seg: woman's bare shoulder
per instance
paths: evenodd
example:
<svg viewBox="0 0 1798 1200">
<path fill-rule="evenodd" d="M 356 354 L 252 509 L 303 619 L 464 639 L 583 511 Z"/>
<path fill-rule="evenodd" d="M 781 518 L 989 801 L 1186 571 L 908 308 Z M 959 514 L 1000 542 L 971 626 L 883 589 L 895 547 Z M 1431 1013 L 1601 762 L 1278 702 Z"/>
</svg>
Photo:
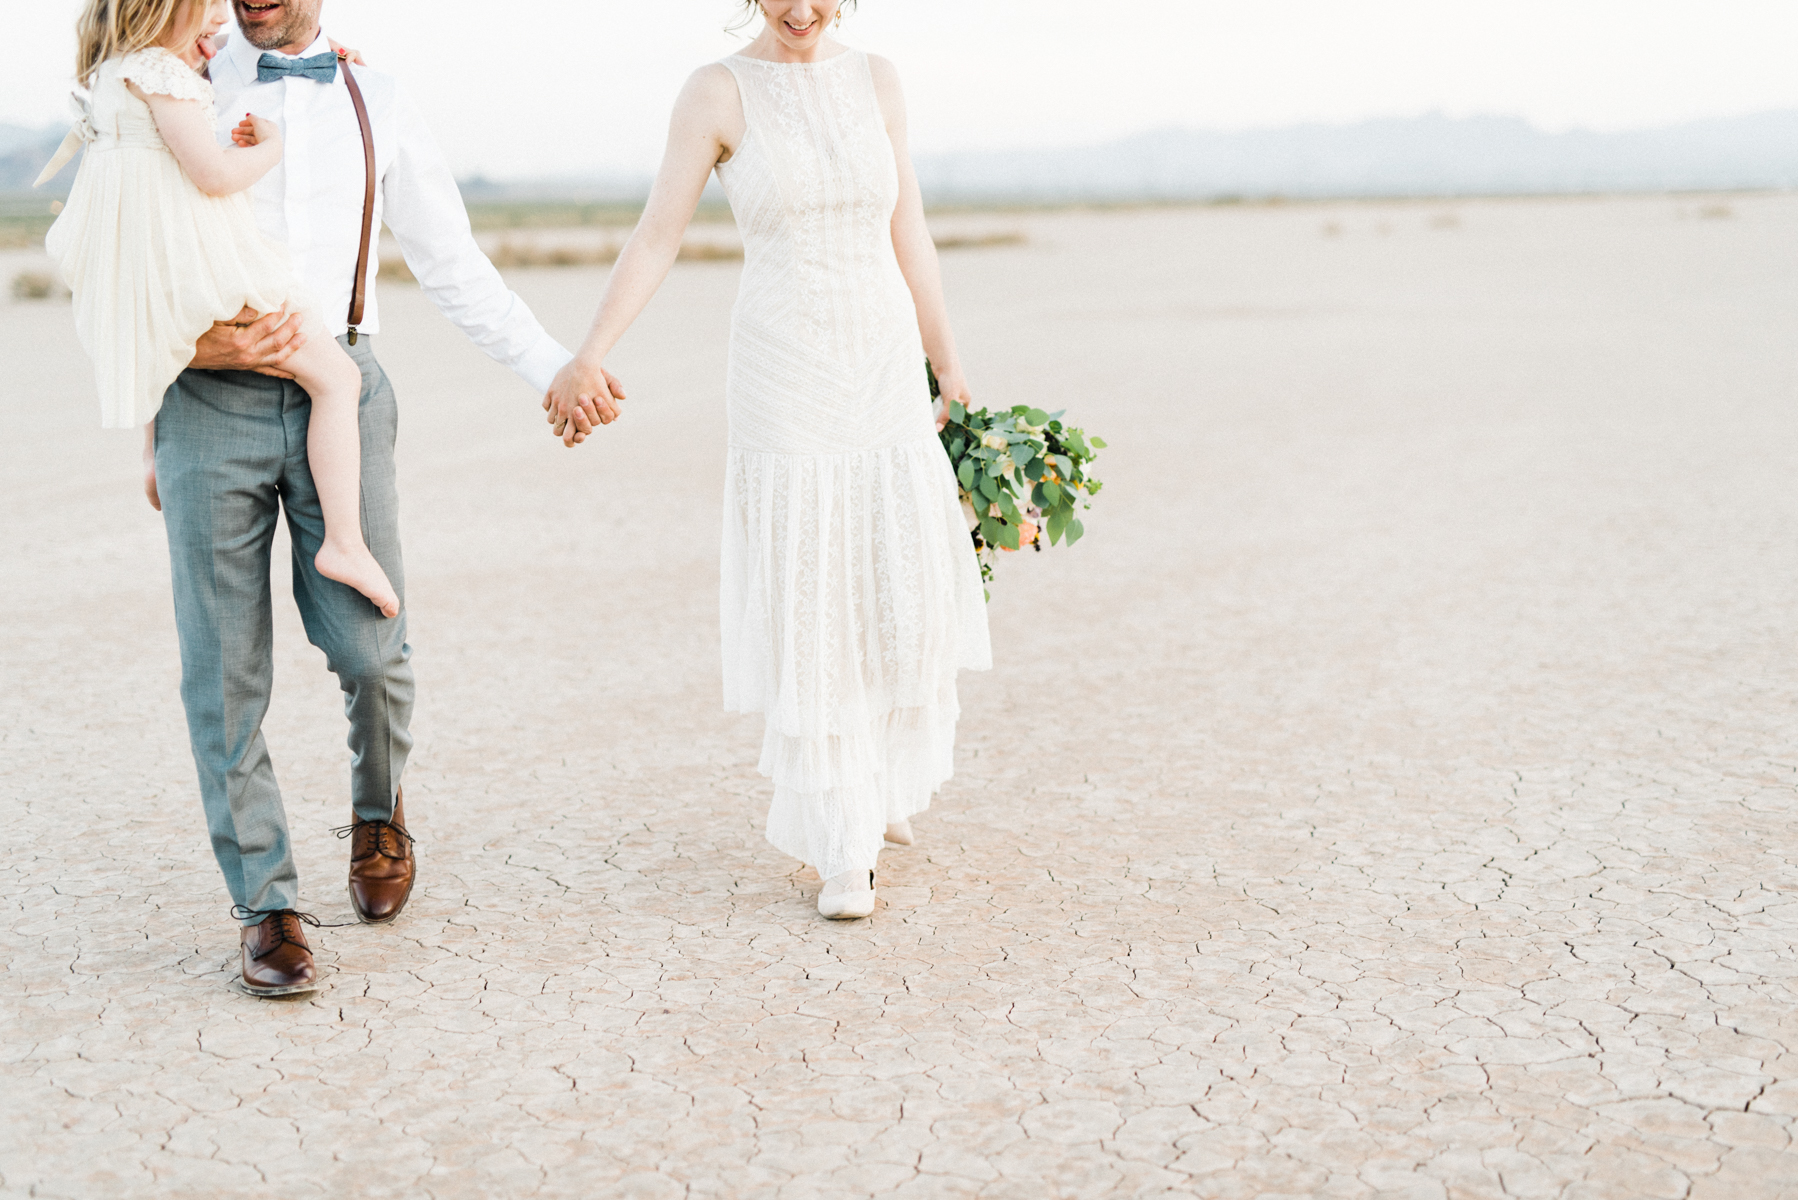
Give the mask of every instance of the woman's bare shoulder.
<svg viewBox="0 0 1798 1200">
<path fill-rule="evenodd" d="M 868 67 L 876 96 L 883 114 L 890 127 L 896 130 L 902 129 L 905 116 L 905 104 L 904 95 L 897 69 L 891 61 L 879 55 L 867 54 Z"/>
<path fill-rule="evenodd" d="M 674 126 L 691 134 L 711 137 L 726 149 L 726 155 L 740 137 L 744 124 L 744 106 L 732 71 L 721 63 L 712 63 L 700 67 L 690 74 L 675 104 L 673 118 Z"/>
<path fill-rule="evenodd" d="M 730 99 L 734 100 L 737 95 L 737 86 L 733 72 L 722 62 L 712 62 L 699 67 L 690 74 L 684 89 L 690 97 L 703 101 Z"/>
<path fill-rule="evenodd" d="M 904 95 L 898 70 L 890 60 L 876 54 L 867 54 L 867 60 L 871 79 L 882 107 L 889 117 L 902 116 L 905 108 Z"/>
<path fill-rule="evenodd" d="M 676 111 L 690 119 L 701 119 L 710 122 L 722 121 L 727 124 L 740 120 L 743 106 L 736 81 L 730 69 L 721 63 L 714 62 L 700 67 L 690 74 L 676 103 Z"/>
<path fill-rule="evenodd" d="M 892 61 L 882 56 L 870 53 L 866 55 L 871 74 L 877 86 L 885 89 L 890 87 L 896 89 L 900 86 L 900 76 L 897 68 Z"/>
</svg>

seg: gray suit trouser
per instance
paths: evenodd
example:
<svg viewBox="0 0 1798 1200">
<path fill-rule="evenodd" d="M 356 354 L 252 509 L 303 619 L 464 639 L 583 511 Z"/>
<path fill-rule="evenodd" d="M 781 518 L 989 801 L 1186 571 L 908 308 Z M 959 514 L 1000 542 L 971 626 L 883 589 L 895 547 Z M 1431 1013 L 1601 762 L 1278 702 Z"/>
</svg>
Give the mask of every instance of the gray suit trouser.
<svg viewBox="0 0 1798 1200">
<path fill-rule="evenodd" d="M 322 650 L 347 699 L 353 813 L 361 820 L 389 819 L 409 750 L 414 686 L 404 612 L 389 620 L 353 588 L 320 576 L 312 562 L 323 541 L 324 524 L 306 453 L 311 400 L 296 383 L 253 373 L 187 370 L 169 388 L 155 424 L 156 475 L 167 528 L 182 666 L 181 689 L 211 842 L 233 902 L 257 913 L 298 906 L 298 882 L 283 805 L 261 728 L 273 684 L 270 554 L 279 515 L 284 509 L 293 550 L 293 593 L 310 642 Z M 390 384 L 365 337 L 354 347 L 339 339 L 361 370 L 361 514 L 364 537 L 404 602 L 394 462 L 397 408 Z"/>
</svg>

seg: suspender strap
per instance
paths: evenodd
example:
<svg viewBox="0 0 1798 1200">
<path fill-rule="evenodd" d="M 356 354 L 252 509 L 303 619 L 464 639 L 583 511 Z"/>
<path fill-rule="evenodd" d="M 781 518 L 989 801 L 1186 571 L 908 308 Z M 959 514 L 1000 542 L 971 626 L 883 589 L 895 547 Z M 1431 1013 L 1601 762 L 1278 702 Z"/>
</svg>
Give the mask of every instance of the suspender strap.
<svg viewBox="0 0 1798 1200">
<path fill-rule="evenodd" d="M 347 53 L 338 50 L 339 66 L 348 89 L 358 122 L 364 150 L 365 182 L 360 241 L 348 318 L 348 340 L 351 345 L 357 344 L 358 326 L 362 320 L 366 296 L 366 283 L 370 253 L 376 180 L 376 158 L 371 127 L 361 90 L 352 73 Z"/>
</svg>

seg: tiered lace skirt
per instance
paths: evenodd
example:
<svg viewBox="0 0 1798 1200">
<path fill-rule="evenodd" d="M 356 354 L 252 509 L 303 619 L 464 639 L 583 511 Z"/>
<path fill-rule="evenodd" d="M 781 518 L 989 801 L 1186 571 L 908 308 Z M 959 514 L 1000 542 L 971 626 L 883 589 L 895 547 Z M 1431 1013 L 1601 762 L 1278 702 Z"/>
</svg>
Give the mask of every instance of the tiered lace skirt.
<svg viewBox="0 0 1798 1200">
<path fill-rule="evenodd" d="M 838 454 L 795 454 L 731 449 L 726 487 L 721 604 L 726 708 L 767 717 L 760 769 L 775 781 L 767 835 L 779 849 L 815 867 L 822 878 L 874 866 L 887 824 L 921 812 L 953 770 L 957 670 L 990 668 L 991 657 L 981 579 L 947 458 L 934 434 L 895 446 Z"/>
</svg>

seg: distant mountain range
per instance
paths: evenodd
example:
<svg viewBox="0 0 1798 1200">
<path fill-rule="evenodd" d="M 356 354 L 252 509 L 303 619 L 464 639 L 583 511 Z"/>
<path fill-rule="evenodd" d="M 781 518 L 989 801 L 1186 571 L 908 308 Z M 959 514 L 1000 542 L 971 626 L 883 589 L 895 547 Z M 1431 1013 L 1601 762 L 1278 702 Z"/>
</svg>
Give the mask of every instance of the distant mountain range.
<svg viewBox="0 0 1798 1200">
<path fill-rule="evenodd" d="M 1547 133 L 1516 117 L 1382 119 L 1342 126 L 1314 125 L 1231 133 L 1170 129 L 1085 148 L 951 154 L 919 157 L 920 184 L 935 199 L 1163 199 L 1375 197 L 1757 189 L 1798 186 L 1798 109 L 1638 131 Z"/>
<path fill-rule="evenodd" d="M 28 191 L 32 182 L 59 145 L 67 129 L 66 124 L 38 129 L 0 124 L 0 193 Z M 54 186 L 46 185 L 53 194 L 65 194 L 72 175 L 67 169 Z"/>
<path fill-rule="evenodd" d="M 1326 198 L 1798 188 L 1798 109 L 1636 131 L 1547 133 L 1518 118 L 1428 116 L 1332 126 L 1319 124 L 1230 133 L 1177 129 L 1150 132 L 1096 146 L 921 155 L 916 164 L 927 198 L 936 202 L 1099 200 L 1105 201 L 1288 197 Z M 464 181 L 470 199 L 505 200 L 558 199 L 637 200 L 647 193 L 648 178 L 617 174 L 518 182 Z M 24 191 L 58 144 L 65 128 L 29 129 L 0 124 L 0 192 Z M 65 169 L 48 193 L 65 192 L 74 172 Z"/>
</svg>

